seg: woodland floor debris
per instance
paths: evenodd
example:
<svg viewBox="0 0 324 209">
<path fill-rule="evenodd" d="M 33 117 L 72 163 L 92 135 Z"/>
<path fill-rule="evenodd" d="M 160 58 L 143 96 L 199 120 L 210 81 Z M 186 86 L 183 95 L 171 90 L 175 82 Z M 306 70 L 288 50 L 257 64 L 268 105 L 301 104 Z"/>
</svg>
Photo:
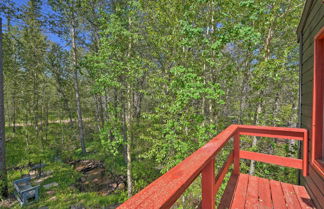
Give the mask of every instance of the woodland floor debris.
<svg viewBox="0 0 324 209">
<path fill-rule="evenodd" d="M 73 168 L 84 175 L 76 182 L 75 186 L 79 191 L 84 192 L 97 192 L 102 195 L 108 195 L 112 193 L 116 190 L 121 190 L 125 189 L 126 185 L 126 177 L 122 175 L 115 175 L 109 172 L 105 169 L 104 165 L 101 161 L 95 160 L 78 160 L 69 163 L 75 167 Z"/>
</svg>

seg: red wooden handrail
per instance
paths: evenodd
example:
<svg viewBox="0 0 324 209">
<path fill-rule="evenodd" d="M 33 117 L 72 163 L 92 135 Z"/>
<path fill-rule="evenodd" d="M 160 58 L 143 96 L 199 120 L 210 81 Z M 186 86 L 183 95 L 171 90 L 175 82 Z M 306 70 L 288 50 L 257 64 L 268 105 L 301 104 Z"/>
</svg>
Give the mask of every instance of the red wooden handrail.
<svg viewBox="0 0 324 209">
<path fill-rule="evenodd" d="M 303 142 L 303 159 L 301 160 L 284 157 L 269 155 L 258 153 L 254 153 L 254 156 L 248 155 L 249 157 L 248 159 L 265 162 L 283 166 L 301 169 L 303 170 L 303 176 L 308 176 L 308 137 L 308 133 L 306 129 L 296 128 L 272 127 L 259 126 L 243 125 L 239 125 L 237 130 L 240 136 L 241 135 L 258 136 L 263 137 L 267 137 L 287 139 L 302 140 Z M 285 160 L 285 163 L 279 163 L 283 161 L 281 160 Z M 242 154 L 242 151 L 238 152 Z M 247 154 L 246 150 L 244 154 Z M 243 156 L 246 157 L 247 155 Z"/>
<path fill-rule="evenodd" d="M 247 151 L 240 150 L 240 158 L 242 159 L 246 159 L 258 161 L 268 163 L 274 164 L 282 166 L 294 168 L 298 169 L 302 169 L 302 160 L 300 159 L 291 158 L 278 156 L 266 154 L 259 153 Z"/>
<path fill-rule="evenodd" d="M 170 208 L 196 178 L 202 172 L 202 200 L 201 204 L 202 208 L 211 209 L 215 208 L 215 195 L 230 165 L 234 163 L 233 174 L 239 174 L 239 164 L 240 155 L 245 158 L 250 158 L 254 160 L 259 160 L 248 154 L 240 151 L 240 135 L 247 135 L 265 137 L 269 137 L 300 140 L 303 140 L 304 144 L 303 148 L 304 154 L 302 160 L 288 158 L 284 159 L 293 161 L 293 166 L 289 166 L 289 164 L 285 164 L 285 166 L 303 169 L 303 175 L 307 175 L 307 129 L 291 128 L 267 127 L 244 125 L 231 125 L 206 144 L 173 168 L 118 207 L 119 209 L 146 208 L 154 209 L 155 208 Z M 230 154 L 228 159 L 215 180 L 214 161 L 216 154 L 221 150 L 231 137 L 234 137 L 234 151 Z M 274 156 L 275 160 L 268 159 L 272 156 L 259 153 L 257 153 L 258 156 L 263 155 L 263 162 L 267 162 L 282 165 L 281 161 L 283 157 Z"/>
</svg>

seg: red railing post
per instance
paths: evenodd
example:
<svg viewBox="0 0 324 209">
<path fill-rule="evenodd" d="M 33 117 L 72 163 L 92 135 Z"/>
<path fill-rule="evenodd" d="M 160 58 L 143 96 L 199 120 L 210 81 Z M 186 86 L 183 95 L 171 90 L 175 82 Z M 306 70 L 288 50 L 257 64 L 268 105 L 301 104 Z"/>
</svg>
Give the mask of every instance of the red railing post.
<svg viewBox="0 0 324 209">
<path fill-rule="evenodd" d="M 212 159 L 205 167 L 202 171 L 202 209 L 214 209 L 215 207 L 215 196 L 214 192 L 215 180 L 215 175 L 214 171 L 215 163 L 215 159 Z"/>
<path fill-rule="evenodd" d="M 239 175 L 240 171 L 240 137 L 239 132 L 237 129 L 234 136 L 234 168 L 233 172 L 235 175 Z"/>
<path fill-rule="evenodd" d="M 303 160 L 302 158 L 303 162 L 303 176 L 307 176 L 308 174 L 308 132 L 306 131 L 304 132 L 303 147 Z"/>
</svg>

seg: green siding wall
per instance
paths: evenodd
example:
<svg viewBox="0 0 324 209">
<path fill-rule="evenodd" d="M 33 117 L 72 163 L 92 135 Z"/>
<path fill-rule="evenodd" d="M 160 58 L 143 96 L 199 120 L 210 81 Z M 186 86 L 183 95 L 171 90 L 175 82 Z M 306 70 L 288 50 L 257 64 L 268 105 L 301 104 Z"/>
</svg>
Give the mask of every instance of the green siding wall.
<svg viewBox="0 0 324 209">
<path fill-rule="evenodd" d="M 311 10 L 305 24 L 304 29 L 300 32 L 302 32 L 300 41 L 302 49 L 301 60 L 301 119 L 301 127 L 309 129 L 309 137 L 311 138 L 312 109 L 313 78 L 314 46 L 314 37 L 324 25 L 324 5 L 321 0 L 315 0 L 311 6 Z M 324 177 L 320 176 L 313 168 L 310 164 L 310 169 L 309 176 L 302 179 L 303 184 L 304 184 L 318 208 L 324 208 Z M 311 139 L 310 141 L 309 147 L 311 148 Z"/>
</svg>

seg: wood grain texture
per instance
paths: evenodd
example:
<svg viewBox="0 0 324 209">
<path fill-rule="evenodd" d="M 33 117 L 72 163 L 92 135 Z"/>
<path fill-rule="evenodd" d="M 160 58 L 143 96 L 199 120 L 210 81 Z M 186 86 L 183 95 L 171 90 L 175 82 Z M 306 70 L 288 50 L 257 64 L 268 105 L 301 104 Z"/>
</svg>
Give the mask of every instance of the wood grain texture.
<svg viewBox="0 0 324 209">
<path fill-rule="evenodd" d="M 231 165 L 232 163 L 233 165 L 234 154 L 232 151 L 229 155 L 229 157 L 220 170 L 216 178 L 215 179 L 215 184 L 213 190 L 213 191 L 214 196 L 218 191 L 223 181 L 226 174 L 227 174 L 228 170 Z"/>
<path fill-rule="evenodd" d="M 234 209 L 249 209 L 253 208 L 266 209 L 308 209 L 315 208 L 314 204 L 306 190 L 305 187 L 290 184 L 258 177 L 245 174 L 240 174 L 237 183 L 234 193 L 231 205 L 229 208 Z"/>
<path fill-rule="evenodd" d="M 311 198 L 315 203 L 317 207 L 322 208 L 323 208 L 324 204 L 324 197 L 322 193 L 318 187 L 317 186 L 317 181 L 316 183 L 313 179 L 313 176 L 309 176 L 305 178 L 305 185 L 307 186 L 308 192 L 311 196 Z"/>
<path fill-rule="evenodd" d="M 313 199 L 314 195 L 312 191 L 309 187 L 305 180 L 303 180 L 303 185 L 306 185 L 304 186 L 311 198 L 313 203 L 314 203 L 314 204 L 316 208 L 320 208 L 320 209 L 322 208 L 319 203 L 318 200 L 317 201 L 314 197 Z"/>
<path fill-rule="evenodd" d="M 215 208 L 214 182 L 215 178 L 215 171 L 214 173 L 215 167 L 215 161 L 213 158 L 202 171 L 202 208 L 206 208 L 213 209 Z"/>
<path fill-rule="evenodd" d="M 306 187 L 295 185 L 293 187 L 298 199 L 299 203 L 301 207 L 301 208 L 306 209 L 314 209 L 315 207 L 310 197 L 305 188 Z"/>
<path fill-rule="evenodd" d="M 247 191 L 245 204 L 245 208 L 254 209 L 258 209 L 258 177 L 254 176 L 249 176 L 249 181 Z"/>
<path fill-rule="evenodd" d="M 253 152 L 241 150 L 240 152 L 240 156 L 241 158 L 246 159 L 258 161 L 267 163 L 274 164 L 282 166 L 300 169 L 302 169 L 302 160 L 293 158 L 284 157 L 266 154 Z"/>
<path fill-rule="evenodd" d="M 228 182 L 224 192 L 225 195 L 222 196 L 222 198 L 218 207 L 218 209 L 226 209 L 230 208 L 231 202 L 232 201 L 238 180 L 239 176 L 234 174 L 232 174 Z"/>
<path fill-rule="evenodd" d="M 267 179 L 262 178 L 258 178 L 258 185 L 259 199 L 258 208 L 261 209 L 272 209 L 273 207 L 271 196 L 271 192 L 269 180 Z"/>
<path fill-rule="evenodd" d="M 316 9 L 318 10 L 314 10 L 310 13 L 314 15 L 315 19 L 313 18 L 314 19 L 309 18 L 308 23 L 305 28 L 303 34 L 304 32 L 303 41 L 304 45 L 304 49 L 306 49 L 310 46 L 312 41 L 313 41 L 314 36 L 319 30 L 323 24 L 322 24 L 324 17 L 324 6 L 322 5 L 320 5 L 320 7 Z M 317 0 L 315 1 L 319 1 L 321 0 Z"/>
<path fill-rule="evenodd" d="M 281 182 L 281 184 L 285 199 L 286 203 L 288 209 L 301 209 L 301 207 L 300 205 L 294 189 L 293 186 L 293 185 Z"/>
<path fill-rule="evenodd" d="M 309 178 L 310 176 L 314 183 L 315 181 L 316 183 L 316 185 L 318 189 L 321 193 L 323 196 L 324 198 L 324 177 L 319 175 L 314 169 L 312 166 L 309 166 Z"/>
<path fill-rule="evenodd" d="M 234 194 L 231 206 L 230 208 L 233 209 L 244 209 L 246 197 L 248 183 L 249 181 L 249 176 L 246 174 L 240 174 Z"/>
<path fill-rule="evenodd" d="M 310 134 L 309 141 L 309 156 L 311 156 L 312 146 L 316 146 L 311 140 L 314 135 L 310 133 L 312 133 L 312 123 L 313 103 L 313 83 L 314 79 L 311 77 L 314 73 L 314 38 L 317 33 L 324 27 L 324 3 L 320 0 L 315 0 L 314 4 L 311 8 L 310 13 L 305 23 L 306 23 L 303 32 L 303 38 L 302 43 L 303 49 L 302 54 L 302 75 L 301 79 L 302 83 L 301 87 L 302 91 L 301 103 L 302 107 L 301 123 L 301 127 L 307 128 Z M 314 169 L 309 160 L 309 175 L 301 180 L 305 185 L 314 202 L 318 208 L 324 208 L 324 198 L 323 194 L 324 190 L 324 176 L 319 175 Z"/>
<path fill-rule="evenodd" d="M 277 181 L 271 180 L 270 181 L 271 194 L 273 203 L 273 207 L 277 209 L 285 209 L 287 208 L 286 203 L 284 196 L 283 189 L 282 191 L 281 183 Z"/>
</svg>

